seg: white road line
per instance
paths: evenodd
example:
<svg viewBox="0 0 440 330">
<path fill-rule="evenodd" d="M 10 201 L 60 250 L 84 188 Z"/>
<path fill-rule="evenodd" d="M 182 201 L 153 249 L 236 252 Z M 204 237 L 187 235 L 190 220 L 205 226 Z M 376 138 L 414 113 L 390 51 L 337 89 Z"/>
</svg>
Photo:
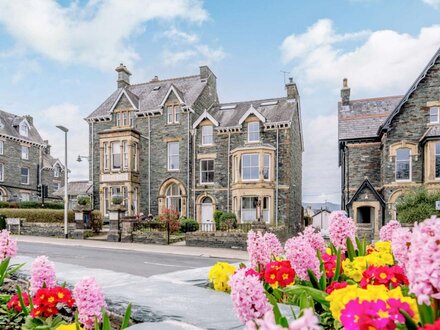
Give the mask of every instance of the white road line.
<svg viewBox="0 0 440 330">
<path fill-rule="evenodd" d="M 144 262 L 144 264 L 148 264 L 160 266 L 173 267 L 188 268 L 195 269 L 199 267 L 194 267 L 178 265 L 168 264 L 157 263 L 149 262 Z"/>
</svg>

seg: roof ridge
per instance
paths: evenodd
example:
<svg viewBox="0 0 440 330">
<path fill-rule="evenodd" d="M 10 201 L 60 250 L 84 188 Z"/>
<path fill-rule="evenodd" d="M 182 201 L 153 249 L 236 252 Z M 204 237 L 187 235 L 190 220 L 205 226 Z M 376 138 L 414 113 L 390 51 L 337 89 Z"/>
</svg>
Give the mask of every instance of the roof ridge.
<svg viewBox="0 0 440 330">
<path fill-rule="evenodd" d="M 283 100 L 288 98 L 286 97 L 276 97 L 274 98 L 269 98 L 253 100 L 245 101 L 230 102 L 222 103 L 223 102 L 218 103 L 219 106 L 224 105 L 233 104 L 244 103 L 259 102 L 273 100 Z"/>
<path fill-rule="evenodd" d="M 369 98 L 354 99 L 350 100 L 350 102 L 369 101 L 382 100 L 396 98 L 403 98 L 404 95 L 394 95 L 392 96 L 375 97 Z"/>
<path fill-rule="evenodd" d="M 150 81 L 141 83 L 133 84 L 132 84 L 127 87 L 135 86 L 151 84 L 157 84 L 163 82 L 167 82 L 172 81 L 179 80 L 187 78 L 193 78 L 200 77 L 200 75 L 191 75 L 189 76 L 184 76 L 172 78 L 157 80 L 159 81 Z"/>
</svg>

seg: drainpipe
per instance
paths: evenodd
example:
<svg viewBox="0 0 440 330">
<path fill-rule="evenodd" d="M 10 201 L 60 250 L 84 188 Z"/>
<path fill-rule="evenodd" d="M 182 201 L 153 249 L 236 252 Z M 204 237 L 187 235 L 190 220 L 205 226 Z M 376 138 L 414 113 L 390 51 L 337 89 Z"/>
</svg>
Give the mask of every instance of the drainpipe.
<svg viewBox="0 0 440 330">
<path fill-rule="evenodd" d="M 91 146 L 92 153 L 89 155 L 91 164 L 91 175 L 92 193 L 91 199 L 92 201 L 92 209 L 94 209 L 94 204 L 95 206 L 94 199 L 94 160 L 93 156 L 94 140 L 94 123 L 92 120 L 91 125 L 91 131 L 92 129 L 91 136 L 91 140 L 92 148 Z"/>
<path fill-rule="evenodd" d="M 275 225 L 278 226 L 278 213 L 279 213 L 278 209 L 279 189 L 279 128 L 277 125 L 276 136 L 276 191 L 275 210 Z"/>
<path fill-rule="evenodd" d="M 187 188 L 188 192 L 187 195 L 189 199 L 190 193 L 190 137 L 191 139 L 190 132 L 190 112 L 188 108 L 187 123 L 187 131 L 188 129 L 187 136 L 187 183 Z M 186 206 L 187 204 L 187 217 L 190 217 L 189 206 L 189 201 L 188 199 Z"/>
<path fill-rule="evenodd" d="M 193 185 L 194 189 L 192 190 L 193 196 L 193 207 L 195 216 L 195 218 L 197 214 L 196 209 L 196 199 L 195 195 L 196 191 L 195 186 L 195 178 L 196 172 L 195 168 L 196 164 L 196 134 L 197 130 L 195 128 L 193 131 L 193 147 L 194 145 L 193 152 Z M 201 220 L 200 218 L 200 222 L 201 224 Z M 197 218 L 196 221 L 198 220 Z"/>
<path fill-rule="evenodd" d="M 148 118 L 148 215 L 152 214 L 151 213 L 151 131 L 150 120 L 150 116 L 146 117 Z M 139 163 L 138 166 L 139 168 Z"/>
<path fill-rule="evenodd" d="M 227 155 L 228 159 L 227 174 L 227 211 L 230 212 L 230 156 L 231 158 L 230 151 L 230 130 L 228 133 L 228 151 Z"/>
</svg>

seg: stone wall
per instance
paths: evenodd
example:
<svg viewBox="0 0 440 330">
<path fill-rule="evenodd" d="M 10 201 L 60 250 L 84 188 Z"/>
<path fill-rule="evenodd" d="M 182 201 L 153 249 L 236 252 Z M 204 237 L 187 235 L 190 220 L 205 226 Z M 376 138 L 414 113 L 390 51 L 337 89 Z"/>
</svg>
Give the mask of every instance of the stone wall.
<svg viewBox="0 0 440 330">
<path fill-rule="evenodd" d="M 246 233 L 236 232 L 222 232 L 193 232 L 185 234 L 186 245 L 189 246 L 201 247 L 220 248 L 234 248 L 244 250 L 246 250 L 247 244 L 246 246 L 247 235 Z"/>
<path fill-rule="evenodd" d="M 134 243 L 153 244 L 163 245 L 167 245 L 167 233 L 165 232 L 145 232 L 141 233 L 135 232 L 132 235 L 132 242 Z M 184 240 L 184 236 L 177 236 L 171 235 L 170 238 L 170 244 L 176 243 Z"/>
<path fill-rule="evenodd" d="M 47 223 L 29 222 L 23 221 L 20 230 L 20 235 L 36 236 L 49 237 L 53 237 L 64 238 L 64 223 Z M 75 229 L 75 224 L 68 223 L 68 232 L 69 238 Z M 11 226 L 11 232 L 14 234 L 18 234 L 18 226 Z"/>
</svg>

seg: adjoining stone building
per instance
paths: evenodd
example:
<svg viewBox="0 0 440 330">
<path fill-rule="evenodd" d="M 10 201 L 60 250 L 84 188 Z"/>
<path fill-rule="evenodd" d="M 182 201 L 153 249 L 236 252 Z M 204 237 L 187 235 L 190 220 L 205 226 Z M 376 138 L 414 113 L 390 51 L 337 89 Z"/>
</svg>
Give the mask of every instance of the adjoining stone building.
<svg viewBox="0 0 440 330">
<path fill-rule="evenodd" d="M 141 213 L 155 215 L 159 214 L 166 208 L 177 209 L 181 215 L 196 218 L 199 223 L 212 223 L 214 209 L 233 212 L 241 222 L 254 221 L 258 218 L 272 224 L 286 225 L 293 231 L 301 227 L 301 165 L 303 146 L 301 127 L 299 95 L 296 84 L 291 81 L 286 85 L 287 97 L 223 104 L 219 102 L 216 85 L 216 75 L 206 66 L 202 66 L 198 75 L 162 80 L 157 77 L 146 83 L 131 85 L 129 79 L 131 73 L 121 64 L 116 70 L 118 74 L 117 89 L 85 120 L 89 123 L 90 141 L 90 174 L 93 184 L 94 203 L 105 215 L 111 203 L 111 195 L 122 194 L 128 215 Z"/>
<path fill-rule="evenodd" d="M 54 195 L 54 192 L 64 185 L 64 165 L 57 159 L 51 156 L 50 151 L 50 146 L 47 140 L 43 140 L 34 125 L 32 116 L 20 116 L 0 110 L 0 201 L 24 201 L 37 200 L 37 185 L 47 185 L 49 199 L 58 199 L 59 197 Z"/>
<path fill-rule="evenodd" d="M 345 78 L 341 94 L 342 99 L 338 105 L 340 167 L 342 174 L 342 205 L 357 223 L 372 224 L 376 238 L 380 227 L 389 220 L 397 218 L 395 203 L 406 189 L 419 186 L 423 184 L 430 188 L 440 189 L 440 48 L 409 89 L 404 96 L 396 96 L 356 100 L 350 100 L 350 89 Z"/>
</svg>

